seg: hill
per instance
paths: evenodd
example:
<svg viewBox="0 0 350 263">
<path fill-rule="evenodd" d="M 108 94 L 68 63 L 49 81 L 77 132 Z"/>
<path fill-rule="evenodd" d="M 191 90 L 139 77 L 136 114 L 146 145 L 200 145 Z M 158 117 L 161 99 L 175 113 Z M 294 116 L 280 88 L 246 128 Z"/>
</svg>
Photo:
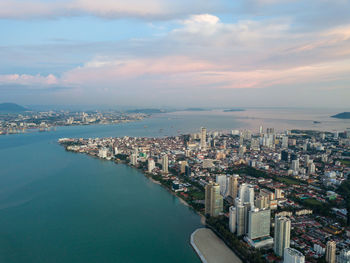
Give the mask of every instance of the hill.
<svg viewBox="0 0 350 263">
<path fill-rule="evenodd" d="M 29 110 L 17 104 L 13 103 L 0 103 L 0 112 L 21 112 Z"/>
<path fill-rule="evenodd" d="M 128 110 L 127 113 L 138 113 L 151 114 L 162 113 L 166 112 L 164 110 L 156 109 L 135 109 L 133 110 Z"/>
<path fill-rule="evenodd" d="M 350 119 L 350 112 L 344 112 L 342 113 L 341 113 L 331 116 L 332 118 L 345 119 Z"/>
</svg>

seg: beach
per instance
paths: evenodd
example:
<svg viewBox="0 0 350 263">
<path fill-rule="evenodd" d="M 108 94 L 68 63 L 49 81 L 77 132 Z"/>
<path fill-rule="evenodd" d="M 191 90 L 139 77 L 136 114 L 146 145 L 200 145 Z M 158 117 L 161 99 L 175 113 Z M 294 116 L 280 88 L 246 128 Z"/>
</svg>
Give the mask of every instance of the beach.
<svg viewBox="0 0 350 263">
<path fill-rule="evenodd" d="M 200 228 L 192 233 L 191 238 L 191 244 L 203 263 L 243 263 L 234 252 L 211 230 L 207 228 Z"/>
</svg>

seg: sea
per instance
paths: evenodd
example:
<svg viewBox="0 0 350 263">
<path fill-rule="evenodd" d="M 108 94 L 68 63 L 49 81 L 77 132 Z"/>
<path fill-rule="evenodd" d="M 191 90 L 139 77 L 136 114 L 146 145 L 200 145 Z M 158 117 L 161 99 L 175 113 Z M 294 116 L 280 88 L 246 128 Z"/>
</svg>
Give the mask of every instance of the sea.
<svg viewBox="0 0 350 263">
<path fill-rule="evenodd" d="M 243 112 L 201 111 L 191 111 L 175 112 L 155 115 L 142 121 L 112 125 L 101 125 L 58 127 L 55 131 L 45 132 L 29 132 L 20 134 L 0 136 L 0 262 L 9 263 L 90 263 L 179 262 L 201 262 L 189 244 L 190 234 L 196 229 L 202 226 L 200 218 L 192 209 L 186 206 L 176 197 L 159 185 L 152 182 L 139 171 L 123 164 L 118 164 L 81 154 L 67 152 L 57 143 L 57 139 L 66 137 L 83 138 L 132 136 L 145 137 L 162 137 L 195 132 L 199 132 L 200 127 L 205 127 L 210 131 L 217 130 L 250 129 L 256 132 L 262 124 L 264 128 L 273 127 L 277 130 L 298 128 L 334 131 L 343 131 L 350 127 L 350 120 L 339 120 L 328 117 L 340 110 L 249 109 Z"/>
</svg>

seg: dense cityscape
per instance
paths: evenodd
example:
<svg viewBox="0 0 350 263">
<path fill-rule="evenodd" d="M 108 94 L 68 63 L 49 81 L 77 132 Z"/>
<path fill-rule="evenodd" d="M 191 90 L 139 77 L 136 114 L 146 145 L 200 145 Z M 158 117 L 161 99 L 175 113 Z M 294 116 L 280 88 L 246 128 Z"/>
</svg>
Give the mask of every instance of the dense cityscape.
<svg viewBox="0 0 350 263">
<path fill-rule="evenodd" d="M 149 115 L 142 113 L 124 113 L 116 111 L 102 111 L 84 112 L 80 111 L 76 112 L 64 111 L 42 111 L 38 112 L 34 111 L 24 111 L 20 113 L 8 113 L 0 111 L 0 135 L 22 133 L 30 131 L 49 131 L 54 129 L 58 126 L 71 126 L 82 125 L 105 124 L 115 124 L 142 120 Z"/>
<path fill-rule="evenodd" d="M 120 163 L 126 163 L 143 171 L 146 176 L 162 185 L 183 200 L 205 219 L 206 226 L 214 231 L 235 253 L 243 262 L 337 262 L 341 263 L 350 262 L 350 218 L 347 212 L 350 207 L 350 182 L 348 178 L 350 171 L 350 131 L 338 132 L 322 132 L 305 130 L 289 130 L 277 133 L 272 127 L 265 130 L 260 126 L 258 132 L 246 130 L 233 130 L 229 132 L 209 131 L 202 127 L 199 133 L 159 138 L 136 137 L 75 139 L 63 138 L 58 141 L 69 151 L 77 152 Z"/>
</svg>

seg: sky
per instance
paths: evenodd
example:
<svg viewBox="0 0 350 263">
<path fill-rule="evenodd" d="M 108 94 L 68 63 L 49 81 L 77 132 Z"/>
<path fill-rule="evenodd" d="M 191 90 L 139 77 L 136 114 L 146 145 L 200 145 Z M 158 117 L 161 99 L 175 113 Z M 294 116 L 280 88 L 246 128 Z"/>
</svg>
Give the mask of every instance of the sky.
<svg viewBox="0 0 350 263">
<path fill-rule="evenodd" d="M 13 102 L 24 105 L 112 105 L 154 107 L 266 107 L 311 107 L 350 108 L 350 0 L 185 0 L 98 0 L 0 0 L 0 102 Z"/>
</svg>

